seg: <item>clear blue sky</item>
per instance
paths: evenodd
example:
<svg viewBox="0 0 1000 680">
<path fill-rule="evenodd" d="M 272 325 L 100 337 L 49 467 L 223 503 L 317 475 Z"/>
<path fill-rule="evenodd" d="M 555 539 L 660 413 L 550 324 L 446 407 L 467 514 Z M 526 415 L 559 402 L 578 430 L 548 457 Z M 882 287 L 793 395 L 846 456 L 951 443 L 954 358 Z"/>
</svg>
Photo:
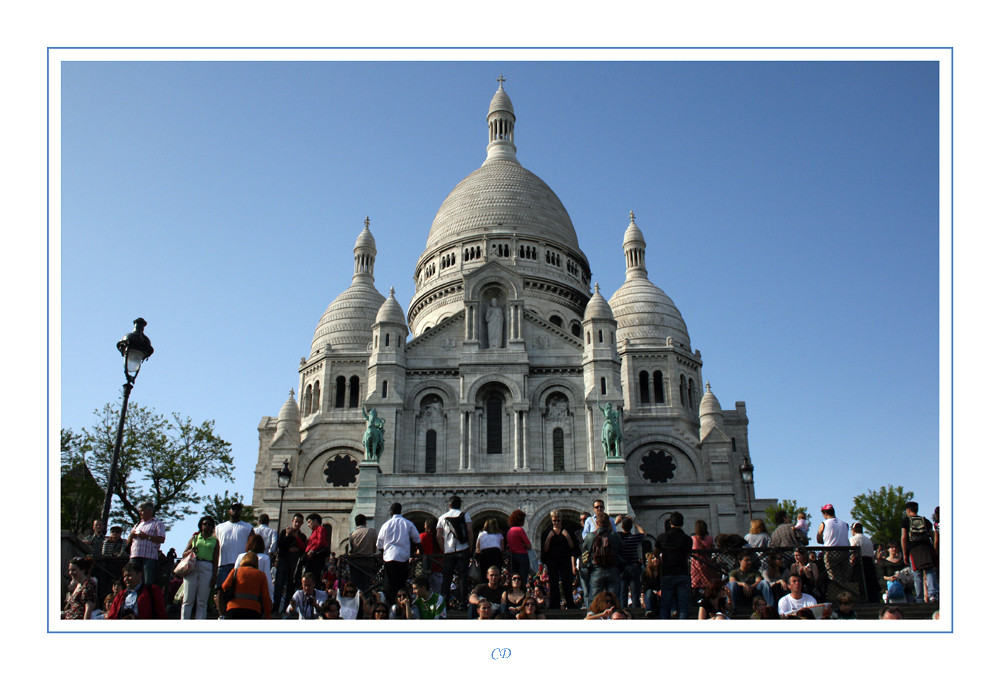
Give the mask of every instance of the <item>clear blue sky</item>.
<svg viewBox="0 0 1000 680">
<path fill-rule="evenodd" d="M 120 398 L 121 361 L 113 345 L 141 314 L 157 352 L 141 371 L 133 402 L 216 422 L 217 433 L 232 443 L 236 462 L 234 490 L 250 497 L 260 417 L 278 414 L 325 306 L 351 283 L 353 242 L 368 215 L 377 244 L 376 285 L 385 295 L 392 285 L 405 309 L 413 292 L 413 269 L 437 209 L 450 190 L 485 159 L 487 107 L 502 71 L 516 112 L 518 159 L 553 188 L 567 208 L 601 290 L 608 296 L 625 280 L 621 238 L 631 209 L 646 237 L 649 277 L 675 301 L 704 360 L 703 374 L 726 409 L 746 400 L 757 497 L 795 498 L 819 520 L 819 506 L 830 501 L 846 519 L 854 495 L 885 484 L 905 486 L 929 515 L 939 500 L 939 423 L 938 66 L 927 62 L 480 62 L 470 63 L 75 62 L 62 65 L 61 289 L 61 425 L 78 430 L 93 423 L 92 410 Z M 194 519 L 171 532 L 166 546 L 182 548 Z"/>
</svg>

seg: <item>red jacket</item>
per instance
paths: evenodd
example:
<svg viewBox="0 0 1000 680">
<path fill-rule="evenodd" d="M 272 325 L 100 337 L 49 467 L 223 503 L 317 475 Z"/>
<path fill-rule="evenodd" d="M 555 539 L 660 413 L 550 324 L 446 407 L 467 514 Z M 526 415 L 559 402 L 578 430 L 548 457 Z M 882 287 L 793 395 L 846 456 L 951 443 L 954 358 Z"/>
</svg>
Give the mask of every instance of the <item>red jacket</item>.
<svg viewBox="0 0 1000 680">
<path fill-rule="evenodd" d="M 310 534 L 306 546 L 306 552 L 315 551 L 329 550 L 331 546 L 331 542 L 332 528 L 326 525 L 322 525 Z"/>
<path fill-rule="evenodd" d="M 143 584 L 137 589 L 136 618 L 141 619 L 165 619 L 166 615 L 163 595 L 159 586 Z M 128 591 L 122 588 L 115 597 L 107 613 L 106 618 L 111 619 L 119 619 Z"/>
</svg>

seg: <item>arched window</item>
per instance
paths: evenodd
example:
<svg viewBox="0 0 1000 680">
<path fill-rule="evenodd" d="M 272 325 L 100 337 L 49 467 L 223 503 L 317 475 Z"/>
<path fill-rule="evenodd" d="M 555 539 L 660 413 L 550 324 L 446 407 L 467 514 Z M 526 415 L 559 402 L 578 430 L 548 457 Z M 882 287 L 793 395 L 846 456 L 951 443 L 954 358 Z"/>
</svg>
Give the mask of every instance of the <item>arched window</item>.
<svg viewBox="0 0 1000 680">
<path fill-rule="evenodd" d="M 313 406 L 313 412 L 319 412 L 321 405 L 321 395 L 320 384 L 318 380 L 314 385 Z"/>
<path fill-rule="evenodd" d="M 598 329 L 598 344 L 603 344 L 604 341 L 603 330 Z"/>
<path fill-rule="evenodd" d="M 564 452 L 564 434 L 562 428 L 555 428 L 553 431 L 553 471 L 565 471 Z"/>
<path fill-rule="evenodd" d="M 425 447 L 425 473 L 436 473 L 436 447 L 437 439 L 435 430 L 428 430 L 426 434 Z"/>
<path fill-rule="evenodd" d="M 602 376 L 600 386 L 601 384 L 601 394 L 604 395 L 607 393 L 606 384 L 606 378 Z"/>
<path fill-rule="evenodd" d="M 356 408 L 359 404 L 359 395 L 360 391 L 359 378 L 355 376 L 350 377 L 349 407 Z"/>
<path fill-rule="evenodd" d="M 497 393 L 493 393 L 486 399 L 486 444 L 487 454 L 498 454 L 502 453 L 503 446 L 502 427 L 503 407 L 504 401 L 502 396 Z"/>
<path fill-rule="evenodd" d="M 640 403 L 647 404 L 650 402 L 649 382 L 649 375 L 647 371 L 641 371 L 639 374 L 639 383 Z"/>
<path fill-rule="evenodd" d="M 383 380 L 382 385 L 382 397 L 383 399 L 387 397 L 387 381 Z"/>
<path fill-rule="evenodd" d="M 312 403 L 312 393 L 313 391 L 312 384 L 308 384 L 306 388 L 304 397 L 303 399 L 302 412 L 307 415 L 311 413 Z"/>
<path fill-rule="evenodd" d="M 693 378 L 688 378 L 688 403 L 691 408 L 694 408 L 695 404 L 695 389 L 694 385 Z"/>
<path fill-rule="evenodd" d="M 345 402 L 346 382 L 344 376 L 338 376 L 336 380 L 336 393 L 334 407 L 337 408 L 344 408 Z"/>
<path fill-rule="evenodd" d="M 555 315 L 551 315 L 549 319 L 550 323 L 562 329 L 562 320 L 559 316 Z"/>
<path fill-rule="evenodd" d="M 578 322 L 574 321 L 570 325 L 570 330 L 572 335 L 579 338 L 582 334 L 582 327 Z"/>
<path fill-rule="evenodd" d="M 589 330 L 586 334 L 586 344 L 589 345 L 591 344 L 591 334 Z"/>
<path fill-rule="evenodd" d="M 685 377 L 681 373 L 679 381 L 679 395 L 681 407 L 686 405 L 686 382 Z"/>
<path fill-rule="evenodd" d="M 664 395 L 663 376 L 661 371 L 655 371 L 653 374 L 653 381 L 654 403 L 664 403 L 665 400 Z"/>
</svg>

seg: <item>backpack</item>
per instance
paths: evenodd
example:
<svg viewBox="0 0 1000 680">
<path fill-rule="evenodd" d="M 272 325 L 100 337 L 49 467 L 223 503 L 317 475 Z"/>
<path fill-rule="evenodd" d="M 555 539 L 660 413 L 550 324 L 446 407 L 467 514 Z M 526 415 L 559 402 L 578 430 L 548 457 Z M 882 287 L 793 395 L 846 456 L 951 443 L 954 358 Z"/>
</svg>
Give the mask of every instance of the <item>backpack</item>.
<svg viewBox="0 0 1000 680">
<path fill-rule="evenodd" d="M 457 516 L 444 517 L 448 523 L 455 538 L 458 543 L 468 543 L 468 536 L 464 513 Z"/>
<path fill-rule="evenodd" d="M 908 516 L 909 523 L 908 536 L 910 543 L 926 543 L 930 542 L 930 530 L 928 521 L 923 516 Z"/>
<path fill-rule="evenodd" d="M 591 548 L 591 560 L 594 565 L 600 567 L 606 567 L 613 566 L 617 563 L 614 554 L 610 545 L 610 532 L 602 532 L 595 535 L 595 539 Z"/>
</svg>

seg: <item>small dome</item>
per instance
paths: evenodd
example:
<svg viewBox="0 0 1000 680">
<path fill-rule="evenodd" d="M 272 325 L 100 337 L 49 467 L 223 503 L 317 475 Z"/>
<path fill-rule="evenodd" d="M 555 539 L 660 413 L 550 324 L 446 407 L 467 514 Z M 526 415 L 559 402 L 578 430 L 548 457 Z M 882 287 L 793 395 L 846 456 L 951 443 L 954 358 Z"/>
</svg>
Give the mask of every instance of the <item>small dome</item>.
<svg viewBox="0 0 1000 680">
<path fill-rule="evenodd" d="M 599 286 L 595 283 L 595 291 L 586 307 L 584 315 L 584 321 L 593 320 L 614 320 L 614 315 L 610 306 L 600 292 Z"/>
<path fill-rule="evenodd" d="M 290 390 L 288 398 L 282 406 L 279 412 L 278 419 L 279 423 L 287 421 L 292 421 L 296 423 L 300 422 L 300 412 L 294 397 L 294 390 Z"/>
<path fill-rule="evenodd" d="M 354 247 L 355 250 L 364 249 L 376 250 L 375 240 L 369 229 L 370 219 L 366 217 L 364 228 L 357 238 Z"/>
<path fill-rule="evenodd" d="M 511 101 L 508 95 L 503 89 L 501 81 L 500 86 L 494 95 L 490 103 L 488 114 L 501 111 L 507 112 L 514 116 L 514 109 Z"/>
<path fill-rule="evenodd" d="M 677 343 L 690 350 L 690 342 L 686 325 L 679 311 L 671 299 L 658 287 L 646 278 L 638 277 L 627 280 L 612 296 L 609 303 L 618 324 L 618 339 L 620 346 L 626 339 L 633 343 L 644 340 L 654 341 L 660 345 L 665 345 L 667 336 L 672 336 Z"/>
<path fill-rule="evenodd" d="M 710 388 L 710 384 L 706 382 L 704 394 L 702 398 L 699 410 L 699 416 L 704 417 L 712 415 L 722 415 L 722 410 L 721 405 L 716 396 L 712 392 Z"/>
<path fill-rule="evenodd" d="M 382 324 L 389 323 L 406 327 L 406 321 L 404 313 L 394 295 L 394 288 L 390 288 L 390 295 L 384 302 L 379 309 L 375 321 L 376 324 Z"/>
<path fill-rule="evenodd" d="M 623 244 L 623 248 L 627 250 L 630 246 L 633 247 L 640 246 L 644 248 L 646 244 L 643 234 L 636 224 L 635 219 L 634 212 L 630 211 L 630 223 L 624 234 Z"/>
<path fill-rule="evenodd" d="M 381 306 L 385 301 L 385 297 L 377 290 L 369 279 L 357 277 L 348 289 L 339 295 L 328 307 L 318 323 L 311 346 L 311 354 L 323 349 L 328 343 L 335 349 L 366 349 L 371 341 L 371 327 Z"/>
</svg>

